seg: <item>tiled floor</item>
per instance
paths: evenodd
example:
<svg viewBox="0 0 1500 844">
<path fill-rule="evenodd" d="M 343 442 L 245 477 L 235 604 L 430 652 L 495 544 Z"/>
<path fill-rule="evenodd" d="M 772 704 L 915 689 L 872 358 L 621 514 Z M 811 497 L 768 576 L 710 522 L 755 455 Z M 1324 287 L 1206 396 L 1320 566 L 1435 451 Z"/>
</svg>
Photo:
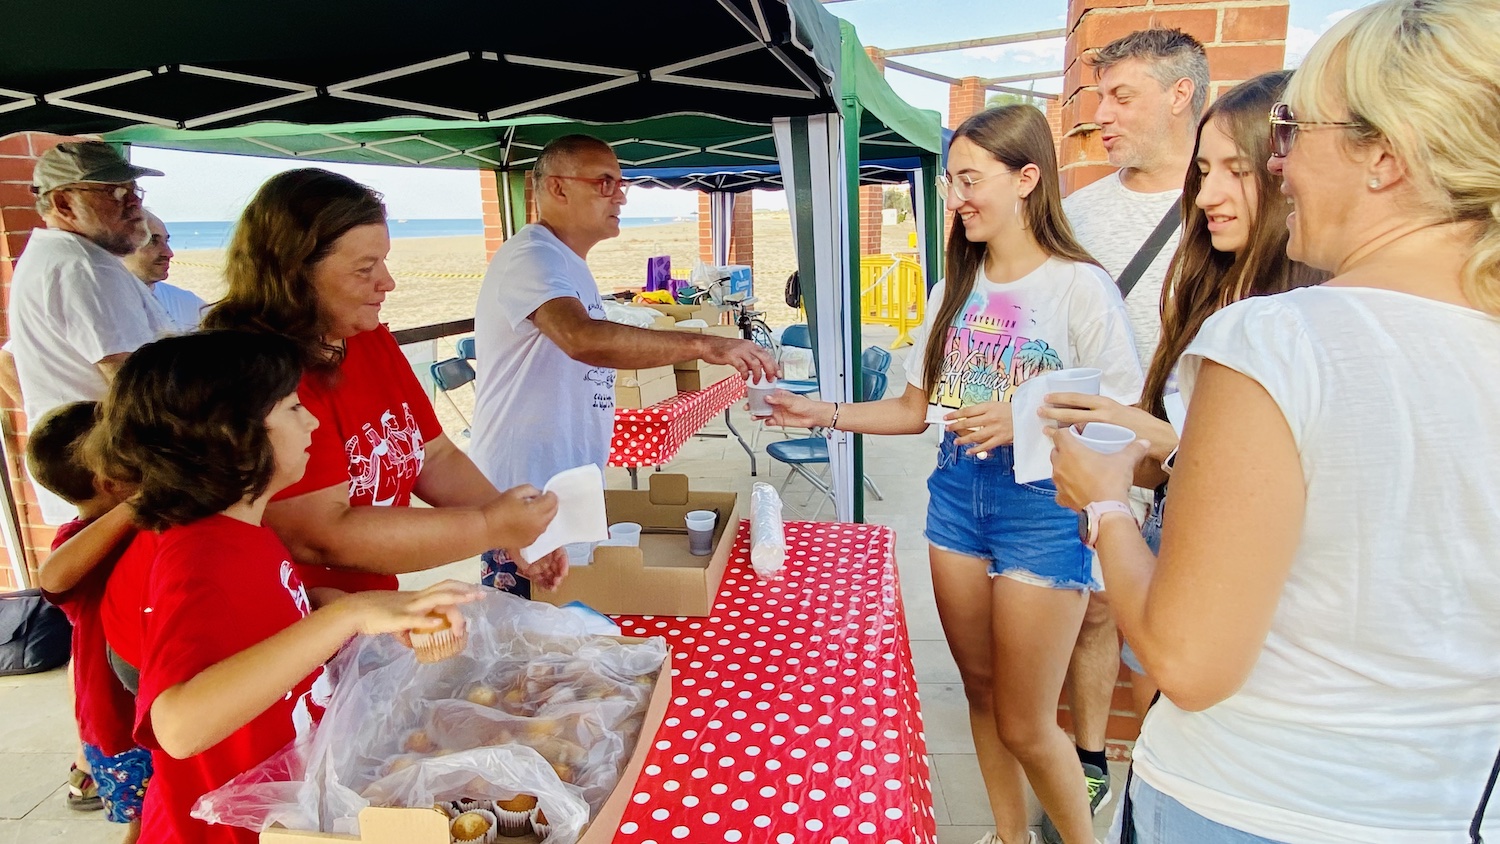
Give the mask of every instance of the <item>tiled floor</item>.
<svg viewBox="0 0 1500 844">
<path fill-rule="evenodd" d="M 932 467 L 935 432 L 912 437 L 866 437 L 866 470 L 885 495 L 885 501 L 868 500 L 867 519 L 896 529 L 896 551 L 924 717 L 940 844 L 971 844 L 993 827 L 968 732 L 965 704 L 959 679 L 936 616 L 922 530 L 927 500 L 925 479 Z M 97 813 L 75 813 L 65 808 L 63 785 L 74 741 L 65 673 L 56 671 L 41 675 L 0 679 L 0 844 L 34 844 L 53 840 L 79 844 L 118 842 L 120 829 L 102 821 Z M 746 492 L 757 479 L 779 484 L 786 473 L 772 467 L 762 448 L 780 434 L 768 430 L 759 437 L 760 478 L 749 477 L 747 456 L 732 439 L 694 439 L 669 466 L 669 471 L 689 474 L 695 487 Z M 412 585 L 445 577 L 475 579 L 478 564 L 472 559 L 406 579 Z M 810 508 L 806 485 L 794 480 L 787 493 L 787 519 L 799 518 L 798 507 Z M 905 377 L 900 367 L 911 347 L 895 352 L 891 375 L 892 395 L 904 389 Z M 611 469 L 606 476 L 610 487 L 627 487 L 629 482 L 625 470 Z M 866 329 L 865 343 L 889 343 L 892 332 Z M 1096 819 L 1098 836 L 1103 839 L 1116 802 Z M 749 438 L 750 420 L 736 410 L 736 427 Z M 1116 794 L 1123 780 L 1123 769 L 1113 766 Z M 722 422 L 715 421 L 705 430 L 722 431 Z"/>
</svg>

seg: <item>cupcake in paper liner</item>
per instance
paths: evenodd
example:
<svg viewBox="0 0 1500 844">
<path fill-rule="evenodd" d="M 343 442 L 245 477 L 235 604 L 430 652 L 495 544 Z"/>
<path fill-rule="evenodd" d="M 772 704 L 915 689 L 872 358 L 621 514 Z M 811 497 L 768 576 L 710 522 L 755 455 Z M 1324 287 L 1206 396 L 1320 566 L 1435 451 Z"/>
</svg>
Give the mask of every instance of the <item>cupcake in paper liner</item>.
<svg viewBox="0 0 1500 844">
<path fill-rule="evenodd" d="M 428 631 L 412 631 L 409 636 L 417 661 L 425 663 L 434 663 L 455 656 L 463 650 L 467 643 L 467 636 L 455 632 L 447 616 L 440 613 L 433 613 L 428 616 L 441 623 L 436 629 Z"/>
<path fill-rule="evenodd" d="M 538 807 L 535 796 L 528 794 L 519 794 L 513 798 L 494 801 L 494 811 L 499 823 L 499 834 L 508 837 L 517 837 L 528 833 L 532 828 L 532 812 Z"/>
<path fill-rule="evenodd" d="M 538 806 L 531 814 L 531 829 L 540 842 L 547 840 L 551 833 L 551 827 L 542 809 Z"/>
<path fill-rule="evenodd" d="M 494 844 L 497 837 L 498 822 L 494 813 L 481 809 L 464 811 L 450 822 L 450 834 L 454 844 Z"/>
</svg>

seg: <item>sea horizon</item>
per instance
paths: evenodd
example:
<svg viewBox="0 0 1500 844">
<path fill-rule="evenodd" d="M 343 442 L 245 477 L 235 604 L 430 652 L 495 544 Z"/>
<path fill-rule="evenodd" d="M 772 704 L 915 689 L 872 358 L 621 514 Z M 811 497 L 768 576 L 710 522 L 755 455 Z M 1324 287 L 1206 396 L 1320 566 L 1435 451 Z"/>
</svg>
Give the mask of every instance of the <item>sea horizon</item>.
<svg viewBox="0 0 1500 844">
<path fill-rule="evenodd" d="M 431 237 L 477 236 L 483 235 L 483 220 L 479 218 L 402 218 L 388 221 L 392 239 Z M 220 249 L 226 247 L 235 221 L 165 221 L 174 250 Z M 621 217 L 621 228 L 630 228 L 693 221 L 695 217 L 652 216 L 632 217 Z"/>
</svg>

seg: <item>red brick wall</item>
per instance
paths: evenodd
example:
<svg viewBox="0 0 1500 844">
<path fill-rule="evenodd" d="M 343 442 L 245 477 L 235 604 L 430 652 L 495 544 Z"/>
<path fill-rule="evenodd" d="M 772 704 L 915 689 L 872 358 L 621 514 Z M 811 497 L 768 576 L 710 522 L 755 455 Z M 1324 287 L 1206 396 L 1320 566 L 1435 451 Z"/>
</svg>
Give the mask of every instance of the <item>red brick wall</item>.
<svg viewBox="0 0 1500 844">
<path fill-rule="evenodd" d="M 34 206 L 35 198 L 30 191 L 31 174 L 37 156 L 68 138 L 36 133 L 21 133 L 0 138 L 0 339 L 8 337 L 8 308 L 14 263 L 23 250 L 32 229 L 43 226 Z M 23 413 L 9 397 L 0 392 L 0 435 L 4 436 L 11 495 L 22 525 L 27 564 L 34 578 L 37 567 L 48 552 L 55 530 L 43 524 L 35 494 L 24 471 L 23 458 L 28 425 Z M 9 566 L 0 571 L 0 591 L 19 588 Z M 0 533 L 0 545 L 5 544 L 4 536 Z"/>
<path fill-rule="evenodd" d="M 1068 0 L 1068 33 L 1064 55 L 1065 77 L 1061 123 L 1063 134 L 1060 156 L 1064 194 L 1112 172 L 1096 131 L 1090 128 L 1098 101 L 1093 70 L 1082 61 L 1085 53 L 1133 31 L 1153 26 L 1183 29 L 1204 43 L 1210 65 L 1210 101 L 1223 89 L 1262 73 L 1283 67 L 1288 14 L 1288 0 L 1220 0 L 1213 2 L 1154 0 L 1138 3 L 1127 0 Z"/>
<path fill-rule="evenodd" d="M 948 128 L 956 129 L 970 116 L 984 110 L 988 93 L 980 77 L 965 77 L 950 86 L 949 95 Z"/>
<path fill-rule="evenodd" d="M 860 255 L 880 254 L 882 250 L 883 200 L 883 185 L 866 185 L 859 188 L 859 217 Z"/>
<path fill-rule="evenodd" d="M 497 171 L 481 171 L 479 175 L 486 261 L 490 260 L 504 242 L 503 213 L 501 206 L 501 193 L 499 182 L 501 174 Z"/>
<path fill-rule="evenodd" d="M 751 193 L 740 193 L 733 196 L 731 230 L 727 264 L 754 265 L 753 211 L 753 201 Z M 698 192 L 699 260 L 713 265 L 713 240 L 711 218 L 711 201 L 708 193 Z"/>
</svg>

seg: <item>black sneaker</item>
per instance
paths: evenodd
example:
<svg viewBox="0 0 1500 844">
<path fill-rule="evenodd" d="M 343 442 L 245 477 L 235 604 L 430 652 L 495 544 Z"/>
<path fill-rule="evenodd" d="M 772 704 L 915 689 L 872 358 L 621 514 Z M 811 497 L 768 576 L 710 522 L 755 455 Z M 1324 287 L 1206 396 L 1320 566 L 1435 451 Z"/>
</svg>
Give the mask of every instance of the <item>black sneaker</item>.
<svg viewBox="0 0 1500 844">
<path fill-rule="evenodd" d="M 1091 811 L 1096 816 L 1102 808 L 1106 806 L 1112 797 L 1108 771 L 1101 771 L 1099 767 L 1086 763 L 1082 763 Z M 1041 841 L 1045 844 L 1064 844 L 1062 837 L 1049 817 L 1044 814 L 1040 824 Z"/>
</svg>

